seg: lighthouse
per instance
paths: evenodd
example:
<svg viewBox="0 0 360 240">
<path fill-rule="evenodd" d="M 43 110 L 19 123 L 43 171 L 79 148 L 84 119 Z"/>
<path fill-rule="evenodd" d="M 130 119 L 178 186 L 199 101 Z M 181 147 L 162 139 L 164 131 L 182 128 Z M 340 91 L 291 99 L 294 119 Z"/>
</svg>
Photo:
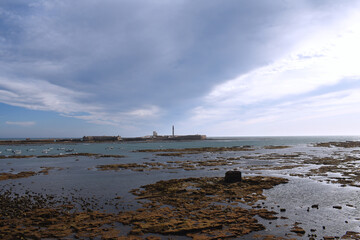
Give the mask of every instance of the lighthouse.
<svg viewBox="0 0 360 240">
<path fill-rule="evenodd" d="M 172 137 L 176 136 L 174 134 L 174 124 L 172 127 Z"/>
</svg>

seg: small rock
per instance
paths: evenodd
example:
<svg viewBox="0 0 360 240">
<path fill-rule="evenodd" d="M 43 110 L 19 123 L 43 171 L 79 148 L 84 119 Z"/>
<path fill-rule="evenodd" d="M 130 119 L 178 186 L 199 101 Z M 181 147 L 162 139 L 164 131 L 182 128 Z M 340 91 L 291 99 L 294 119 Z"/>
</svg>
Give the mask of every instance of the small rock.
<svg viewBox="0 0 360 240">
<path fill-rule="evenodd" d="M 319 209 L 319 205 L 317 204 L 315 204 L 310 207 L 313 208 Z"/>
<path fill-rule="evenodd" d="M 342 209 L 342 207 L 340 206 L 333 206 L 333 208 L 338 209 Z"/>
<path fill-rule="evenodd" d="M 225 179 L 224 179 L 226 183 L 230 183 L 241 182 L 242 180 L 241 172 L 239 171 L 227 171 L 225 174 Z"/>
<path fill-rule="evenodd" d="M 300 227 L 296 226 L 294 226 L 290 231 L 301 235 L 305 234 L 305 230 Z"/>
</svg>

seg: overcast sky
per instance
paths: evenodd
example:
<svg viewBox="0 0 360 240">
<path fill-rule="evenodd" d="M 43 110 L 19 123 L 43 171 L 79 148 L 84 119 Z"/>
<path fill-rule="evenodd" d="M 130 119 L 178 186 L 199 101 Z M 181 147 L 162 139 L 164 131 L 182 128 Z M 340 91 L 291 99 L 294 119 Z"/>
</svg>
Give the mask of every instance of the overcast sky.
<svg viewBox="0 0 360 240">
<path fill-rule="evenodd" d="M 108 135 L 137 136 L 150 135 L 154 129 L 160 134 L 171 134 L 171 126 L 175 125 L 175 134 L 205 134 L 209 136 L 320 135 L 360 135 L 360 1 L 354 0 L 250 0 L 203 0 L 193 1 L 179 0 L 129 1 L 109 0 L 0 0 L 0 137 L 80 137 L 84 135 Z"/>
</svg>

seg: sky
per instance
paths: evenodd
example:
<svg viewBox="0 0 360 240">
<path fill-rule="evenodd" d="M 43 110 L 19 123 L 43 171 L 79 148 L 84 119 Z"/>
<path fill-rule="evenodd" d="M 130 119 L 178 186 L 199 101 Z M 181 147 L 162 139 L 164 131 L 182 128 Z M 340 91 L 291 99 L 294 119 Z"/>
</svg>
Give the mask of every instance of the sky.
<svg viewBox="0 0 360 240">
<path fill-rule="evenodd" d="M 200 0 L 196 1 L 184 0 L 76 0 L 0 0 L 0 138 L 71 137 L 81 137 L 85 135 L 139 136 L 150 135 L 155 131 L 162 135 L 171 134 L 171 126 L 175 125 L 175 134 L 205 134 L 209 136 L 287 136 L 310 135 L 360 135 L 360 0 L 251 0 Z"/>
</svg>

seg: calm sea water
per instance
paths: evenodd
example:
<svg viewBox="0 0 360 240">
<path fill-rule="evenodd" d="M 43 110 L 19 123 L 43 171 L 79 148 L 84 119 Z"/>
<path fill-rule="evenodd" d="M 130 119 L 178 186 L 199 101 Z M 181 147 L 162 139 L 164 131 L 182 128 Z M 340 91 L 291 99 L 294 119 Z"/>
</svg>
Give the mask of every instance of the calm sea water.
<svg viewBox="0 0 360 240">
<path fill-rule="evenodd" d="M 66 150 L 81 153 L 87 153 L 110 154 L 121 154 L 130 152 L 141 149 L 167 149 L 172 148 L 176 149 L 187 148 L 210 147 L 222 147 L 243 146 L 247 145 L 261 147 L 261 146 L 278 145 L 288 145 L 292 146 L 301 145 L 306 145 L 319 142 L 338 141 L 353 141 L 360 140 L 360 136 L 295 136 L 293 137 L 210 137 L 209 140 L 195 141 L 175 141 L 153 142 L 144 142 L 106 143 L 92 143 L 60 144 L 28 145 L 18 145 L 12 146 L 0 145 L 0 155 L 11 155 L 13 150 L 20 150 L 22 155 L 44 155 L 48 154 L 53 155 L 55 154 L 66 153 Z"/>
</svg>

